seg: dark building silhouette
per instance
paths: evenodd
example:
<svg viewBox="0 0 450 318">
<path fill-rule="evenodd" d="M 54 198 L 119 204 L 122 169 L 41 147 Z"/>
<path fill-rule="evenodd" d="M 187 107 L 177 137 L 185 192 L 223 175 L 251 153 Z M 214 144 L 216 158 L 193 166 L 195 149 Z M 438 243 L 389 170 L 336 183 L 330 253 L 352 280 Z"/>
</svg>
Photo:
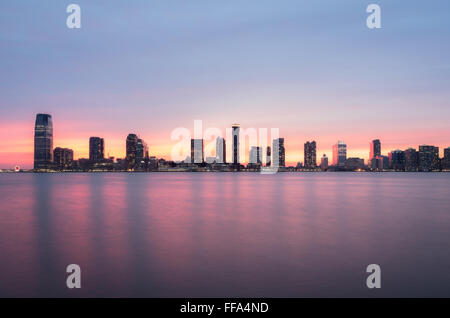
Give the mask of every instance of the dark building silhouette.
<svg viewBox="0 0 450 318">
<path fill-rule="evenodd" d="M 432 146 L 428 145 L 419 146 L 418 162 L 419 164 L 419 171 L 424 172 L 428 172 L 432 171 L 439 170 L 439 148 L 437 147 Z"/>
<path fill-rule="evenodd" d="M 191 163 L 193 163 L 200 164 L 204 162 L 204 154 L 203 139 L 191 139 Z"/>
<path fill-rule="evenodd" d="M 34 170 L 44 170 L 51 169 L 53 162 L 53 130 L 52 119 L 51 115 L 45 114 L 37 114 L 35 123 L 34 144 Z"/>
<path fill-rule="evenodd" d="M 450 170 L 450 147 L 444 149 L 443 168 L 443 169 L 448 170 Z"/>
<path fill-rule="evenodd" d="M 278 138 L 273 140 L 272 149 L 273 153 L 272 164 L 275 167 L 285 167 L 285 155 L 284 138 Z"/>
<path fill-rule="evenodd" d="M 370 145 L 370 149 L 369 162 L 374 158 L 378 156 L 381 156 L 381 143 L 379 139 L 375 139 L 374 141 L 373 139 Z"/>
<path fill-rule="evenodd" d="M 238 124 L 234 124 L 233 126 L 232 124 L 232 163 L 235 165 L 239 165 L 240 161 L 239 155 L 240 141 L 240 128 Z"/>
<path fill-rule="evenodd" d="M 389 161 L 389 168 L 396 171 L 404 171 L 405 169 L 405 152 L 401 150 L 393 150 L 395 151 L 391 151 L 388 155 Z"/>
<path fill-rule="evenodd" d="M 312 169 L 316 168 L 317 164 L 316 151 L 316 143 L 315 141 L 309 142 L 309 141 L 304 144 L 304 168 L 308 169 Z"/>
<path fill-rule="evenodd" d="M 415 148 L 408 148 L 408 149 L 404 151 L 405 163 L 405 171 L 410 172 L 414 172 L 418 171 L 418 154 Z"/>
<path fill-rule="evenodd" d="M 104 139 L 99 137 L 90 137 L 89 142 L 89 160 L 93 162 L 103 161 L 104 157 Z"/>
<path fill-rule="evenodd" d="M 324 154 L 322 158 L 321 157 L 321 161 L 320 166 L 321 170 L 327 170 L 329 165 L 328 161 L 328 157 Z"/>
<path fill-rule="evenodd" d="M 53 154 L 54 160 L 54 167 L 60 170 L 68 169 L 72 168 L 73 160 L 73 150 L 67 148 L 63 148 L 57 147 L 54 150 L 54 156 Z"/>
<path fill-rule="evenodd" d="M 364 165 L 364 159 L 353 157 L 355 158 L 350 158 L 346 159 L 344 166 L 346 170 L 350 170 L 351 171 L 363 169 L 365 168 Z"/>
<path fill-rule="evenodd" d="M 226 163 L 226 143 L 225 139 L 221 137 L 217 137 L 216 142 L 216 163 Z"/>
<path fill-rule="evenodd" d="M 266 151 L 266 165 L 267 167 L 271 166 L 271 147 L 269 146 L 267 146 Z"/>
<path fill-rule="evenodd" d="M 138 137 L 136 147 L 136 167 L 142 170 L 144 169 L 145 170 L 149 161 L 149 151 L 147 143 L 142 139 Z"/>
<path fill-rule="evenodd" d="M 126 143 L 126 153 L 127 169 L 132 170 L 136 167 L 136 156 L 137 148 L 138 138 L 136 134 L 130 134 L 127 136 Z"/>
</svg>

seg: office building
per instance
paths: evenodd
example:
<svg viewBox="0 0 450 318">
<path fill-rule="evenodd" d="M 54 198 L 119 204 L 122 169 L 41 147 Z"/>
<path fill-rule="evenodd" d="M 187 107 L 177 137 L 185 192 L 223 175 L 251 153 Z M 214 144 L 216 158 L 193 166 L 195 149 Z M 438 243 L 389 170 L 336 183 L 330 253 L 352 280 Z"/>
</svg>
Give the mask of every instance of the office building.
<svg viewBox="0 0 450 318">
<path fill-rule="evenodd" d="M 35 123 L 34 142 L 34 170 L 44 170 L 51 169 L 53 162 L 53 130 L 52 119 L 51 115 L 45 114 L 37 114 Z"/>
<path fill-rule="evenodd" d="M 378 156 L 381 156 L 381 143 L 379 139 L 375 139 L 374 141 L 373 139 L 370 145 L 370 149 L 369 162 L 374 158 Z"/>
<path fill-rule="evenodd" d="M 309 142 L 309 141 L 304 144 L 304 168 L 309 169 L 315 169 L 317 165 L 316 150 L 316 143 L 315 141 Z"/>
<path fill-rule="evenodd" d="M 418 161 L 419 171 L 426 172 L 434 171 L 439 170 L 439 148 L 437 147 L 432 146 L 428 145 L 423 145 L 419 147 Z"/>
<path fill-rule="evenodd" d="M 226 163 L 226 143 L 225 139 L 221 137 L 217 137 L 216 142 L 216 160 L 215 158 L 216 163 Z"/>
<path fill-rule="evenodd" d="M 267 146 L 266 151 L 266 166 L 269 167 L 271 166 L 271 147 L 269 146 Z"/>
<path fill-rule="evenodd" d="M 346 144 L 342 141 L 338 141 L 338 143 L 334 145 L 333 146 L 333 165 L 336 166 L 344 166 L 347 158 L 347 148 Z"/>
<path fill-rule="evenodd" d="M 261 165 L 262 164 L 261 155 L 261 147 L 257 147 L 253 146 L 252 148 L 251 146 L 249 157 L 249 163 L 252 164 L 257 164 Z"/>
<path fill-rule="evenodd" d="M 405 171 L 410 172 L 414 172 L 418 171 L 418 154 L 415 148 L 408 148 L 408 149 L 404 151 L 405 163 Z"/>
<path fill-rule="evenodd" d="M 104 139 L 99 137 L 90 137 L 89 142 L 89 160 L 93 162 L 98 162 L 103 160 L 104 158 Z"/>
<path fill-rule="evenodd" d="M 391 151 L 388 155 L 389 159 L 389 168 L 396 171 L 404 171 L 405 169 L 405 152 L 401 150 L 393 150 L 395 151 Z"/>
<path fill-rule="evenodd" d="M 320 169 L 324 171 L 328 169 L 328 157 L 324 154 L 322 158 L 321 157 Z"/>
<path fill-rule="evenodd" d="M 232 163 L 235 165 L 239 165 L 240 161 L 239 153 L 240 145 L 240 128 L 238 124 L 234 124 L 233 126 L 232 124 Z"/>
<path fill-rule="evenodd" d="M 200 164 L 204 162 L 203 141 L 203 139 L 191 139 L 191 163 L 193 163 Z"/>
<path fill-rule="evenodd" d="M 54 167 L 57 169 L 62 170 L 72 168 L 73 160 L 73 150 L 66 148 L 64 148 L 56 147 L 53 152 L 54 152 L 53 156 L 54 160 Z"/>
<path fill-rule="evenodd" d="M 272 149 L 272 165 L 275 167 L 285 167 L 285 155 L 284 138 L 278 138 L 273 140 Z"/>
</svg>

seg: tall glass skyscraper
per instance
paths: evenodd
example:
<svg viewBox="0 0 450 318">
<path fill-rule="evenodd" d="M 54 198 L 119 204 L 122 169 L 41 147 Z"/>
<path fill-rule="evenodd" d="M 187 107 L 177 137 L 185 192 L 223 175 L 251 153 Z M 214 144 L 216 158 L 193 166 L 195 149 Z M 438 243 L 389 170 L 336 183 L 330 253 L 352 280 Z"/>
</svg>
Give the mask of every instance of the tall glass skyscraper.
<svg viewBox="0 0 450 318">
<path fill-rule="evenodd" d="M 333 165 L 337 166 L 341 166 L 345 165 L 345 162 L 347 158 L 347 148 L 346 144 L 342 141 L 338 141 L 338 143 L 334 145 L 333 146 Z"/>
<path fill-rule="evenodd" d="M 34 170 L 46 170 L 51 168 L 53 159 L 53 130 L 52 119 L 51 115 L 47 114 L 37 114 L 35 123 L 34 146 Z"/>
</svg>

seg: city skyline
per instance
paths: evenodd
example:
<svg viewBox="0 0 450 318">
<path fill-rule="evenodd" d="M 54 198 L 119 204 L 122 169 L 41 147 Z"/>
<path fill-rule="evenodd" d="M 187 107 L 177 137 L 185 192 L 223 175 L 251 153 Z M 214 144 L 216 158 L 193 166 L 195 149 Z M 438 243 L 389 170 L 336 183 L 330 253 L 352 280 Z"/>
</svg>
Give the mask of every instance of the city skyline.
<svg viewBox="0 0 450 318">
<path fill-rule="evenodd" d="M 146 141 L 135 133 L 129 133 L 126 139 L 125 146 L 126 156 L 118 158 L 104 156 L 104 139 L 93 136 L 89 138 L 89 158 L 83 158 L 75 159 L 73 150 L 69 148 L 53 147 L 53 120 L 51 114 L 36 113 L 34 141 L 34 171 L 57 170 L 61 171 L 74 170 L 88 171 L 89 170 L 154 171 L 158 170 L 159 162 L 163 159 L 163 165 L 173 163 L 184 169 L 188 168 L 185 164 L 193 166 L 204 167 L 208 164 L 214 164 L 208 169 L 240 171 L 246 165 L 246 169 L 259 169 L 264 166 L 288 168 L 293 166 L 286 163 L 284 137 L 270 137 L 272 146 L 264 146 L 268 141 L 256 136 L 251 137 L 252 133 L 246 130 L 241 134 L 241 128 L 239 124 L 232 124 L 229 137 L 231 138 L 230 161 L 226 156 L 226 138 L 215 135 L 207 145 L 209 149 L 205 155 L 205 142 L 203 138 L 204 132 L 197 129 L 201 126 L 201 121 L 197 121 L 196 138 L 191 138 L 189 143 L 181 145 L 190 155 L 182 158 L 167 160 L 150 155 L 149 147 Z M 332 162 L 331 170 L 346 171 L 446 171 L 450 170 L 450 146 L 441 150 L 444 155 L 440 157 L 439 147 L 432 145 L 419 145 L 418 150 L 410 147 L 404 150 L 397 149 L 389 151 L 387 155 L 383 155 L 382 144 L 379 139 L 375 139 L 370 142 L 369 157 L 367 164 L 363 158 L 347 156 L 347 146 L 344 141 L 339 140 L 333 147 Z M 304 162 L 297 162 L 295 169 L 311 171 L 319 169 L 326 172 L 329 166 L 327 157 L 325 153 L 317 166 L 317 144 L 314 140 L 305 142 L 304 147 Z M 20 169 L 18 165 L 13 170 Z"/>
<path fill-rule="evenodd" d="M 114 158 L 114 160 L 130 160 L 129 155 L 133 156 L 133 161 L 136 161 L 136 156 L 140 158 L 138 161 L 144 158 L 154 157 L 159 159 L 172 160 L 168 154 L 162 156 L 152 153 L 146 141 L 141 136 L 130 132 L 127 137 L 122 156 L 112 156 L 105 149 L 106 139 L 94 136 L 88 137 L 88 148 L 86 157 L 76 155 L 72 145 L 60 146 L 53 146 L 55 136 L 53 132 L 54 123 L 51 114 L 36 113 L 33 159 L 32 167 L 39 170 L 39 161 L 46 160 L 53 163 L 54 150 L 58 149 L 61 157 L 68 156 L 65 152 L 70 151 L 69 157 L 73 160 L 89 160 L 93 162 L 100 162 L 104 159 Z M 322 155 L 332 159 L 332 166 L 343 166 L 347 159 L 360 159 L 372 169 L 376 170 L 384 164 L 377 161 L 384 159 L 385 163 L 392 160 L 391 156 L 397 152 L 407 152 L 411 150 L 416 151 L 418 155 L 420 149 L 429 147 L 436 148 L 437 157 L 443 159 L 449 151 L 450 147 L 446 146 L 424 145 L 409 146 L 405 148 L 386 149 L 379 139 L 374 139 L 369 142 L 366 151 L 368 155 L 354 156 L 355 152 L 350 151 L 346 143 L 341 140 L 334 143 L 330 152 L 320 151 L 315 140 L 307 141 L 303 144 L 303 148 L 294 150 L 298 152 L 303 151 L 303 160 L 292 162 L 286 160 L 285 137 L 273 139 L 269 137 L 269 147 L 275 148 L 275 141 L 281 140 L 280 160 L 283 166 L 295 166 L 300 163 L 306 168 L 320 167 Z M 226 150 L 227 144 L 226 138 L 220 137 L 215 137 L 207 142 L 203 139 L 190 139 L 190 151 L 189 163 L 205 163 L 207 158 L 203 151 L 208 144 L 215 145 L 214 158 L 223 158 L 216 152 L 219 146 L 225 154 L 225 162 L 234 163 L 236 154 L 235 149 L 236 140 L 240 150 L 237 154 L 237 159 L 240 164 L 247 164 L 252 163 L 253 152 L 261 145 L 247 142 L 242 143 L 240 136 L 241 124 L 231 124 L 232 139 L 229 151 Z M 258 149 L 258 161 L 264 163 L 270 159 L 265 157 L 267 150 Z M 134 141 L 130 147 L 130 138 Z M 29 169 L 25 165 L 20 168 Z M 44 145 L 42 145 L 42 139 L 45 139 Z M 4 169 L 13 167 L 0 167 Z M 172 140 L 171 147 L 175 144 Z M 194 143 L 197 150 L 194 150 Z"/>
<path fill-rule="evenodd" d="M 79 4 L 83 10 L 83 28 L 71 31 L 65 24 L 65 4 L 43 3 L 32 10 L 25 10 L 26 2 L 16 1 L 3 4 L 0 34 L 4 45 L 0 51 L 1 82 L 0 89 L 0 167 L 7 168 L 16 165 L 31 169 L 33 162 L 32 124 L 35 112 L 50 113 L 58 123 L 54 128 L 54 147 L 73 148 L 75 158 L 89 158 L 88 137 L 99 136 L 105 139 L 105 156 L 124 157 L 123 137 L 134 131 L 145 139 L 153 155 L 169 159 L 171 145 L 170 132 L 177 127 L 191 128 L 194 120 L 200 118 L 206 125 L 224 130 L 237 120 L 245 127 L 279 127 L 286 142 L 286 164 L 293 165 L 303 160 L 303 143 L 308 140 L 317 140 L 317 159 L 325 154 L 332 159 L 332 146 L 340 138 L 348 145 L 348 156 L 368 159 L 367 142 L 376 138 L 382 140 L 385 152 L 424 144 L 439 146 L 441 158 L 450 136 L 450 80 L 448 76 L 450 44 L 442 40 L 450 36 L 450 21 L 441 16 L 450 9 L 448 1 L 437 0 L 431 4 L 413 0 L 407 5 L 380 0 L 383 11 L 383 28 L 371 31 L 365 26 L 366 5 L 358 2 L 321 1 L 300 3 L 292 0 L 276 3 L 268 1 L 252 1 L 209 4 L 205 1 L 172 4 L 138 0 L 133 6 L 123 6 L 117 1 L 110 1 L 108 10 L 89 1 L 81 0 Z"/>
</svg>

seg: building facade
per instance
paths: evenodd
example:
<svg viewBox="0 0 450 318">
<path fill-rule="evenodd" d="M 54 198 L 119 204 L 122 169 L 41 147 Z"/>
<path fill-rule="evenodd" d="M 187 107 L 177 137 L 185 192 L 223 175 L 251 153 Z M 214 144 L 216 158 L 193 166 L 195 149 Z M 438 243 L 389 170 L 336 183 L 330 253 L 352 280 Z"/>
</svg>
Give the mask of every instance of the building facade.
<svg viewBox="0 0 450 318">
<path fill-rule="evenodd" d="M 272 165 L 275 167 L 285 167 L 285 155 L 284 138 L 277 138 L 273 140 L 272 149 Z"/>
<path fill-rule="evenodd" d="M 308 169 L 312 169 L 316 168 L 317 164 L 316 151 L 316 143 L 315 141 L 309 142 L 309 141 L 304 144 L 304 168 Z"/>
<path fill-rule="evenodd" d="M 217 137 L 216 142 L 216 163 L 226 163 L 226 143 L 225 139 L 221 137 Z"/>
<path fill-rule="evenodd" d="M 47 114 L 37 114 L 35 123 L 34 142 L 34 170 L 44 170 L 51 169 L 53 162 L 53 130 L 52 119 L 51 115 Z"/>
<path fill-rule="evenodd" d="M 344 166 L 347 158 L 347 148 L 346 144 L 342 141 L 338 141 L 338 143 L 334 145 L 333 146 L 333 165 L 336 166 Z"/>
<path fill-rule="evenodd" d="M 419 171 L 423 172 L 427 172 L 439 170 L 439 148 L 437 147 L 432 146 L 428 145 L 421 145 L 423 146 L 419 146 L 418 161 L 418 165 Z"/>
<path fill-rule="evenodd" d="M 204 156 L 203 139 L 191 139 L 191 163 L 193 163 L 200 164 L 204 162 Z"/>
<path fill-rule="evenodd" d="M 73 151 L 72 149 L 56 147 L 54 150 L 54 156 L 53 154 L 55 168 L 59 170 L 69 169 L 73 167 Z"/>
<path fill-rule="evenodd" d="M 239 154 L 240 148 L 240 127 L 238 124 L 234 124 L 233 126 L 232 124 L 232 162 L 235 166 L 240 164 L 240 158 Z"/>
<path fill-rule="evenodd" d="M 418 154 L 415 148 L 408 148 L 408 149 L 404 151 L 405 163 L 405 171 L 410 172 L 417 172 L 418 170 Z"/>
<path fill-rule="evenodd" d="M 104 158 L 104 139 L 99 137 L 90 137 L 89 142 L 89 160 L 93 162 L 98 162 L 103 160 Z"/>
</svg>

